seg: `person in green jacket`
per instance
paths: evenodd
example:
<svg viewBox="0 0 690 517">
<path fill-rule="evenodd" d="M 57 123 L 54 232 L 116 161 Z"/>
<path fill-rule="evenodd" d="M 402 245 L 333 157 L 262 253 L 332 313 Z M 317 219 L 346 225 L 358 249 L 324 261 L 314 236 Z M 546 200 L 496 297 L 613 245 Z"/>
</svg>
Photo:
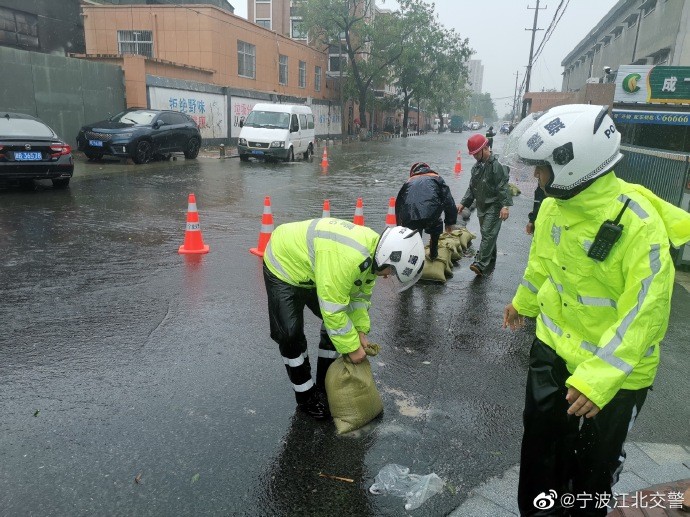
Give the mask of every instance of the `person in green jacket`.
<svg viewBox="0 0 690 517">
<path fill-rule="evenodd" d="M 458 213 L 462 213 L 463 209 L 475 203 L 480 224 L 481 242 L 473 263 L 469 267 L 478 276 L 482 276 L 492 263 L 495 263 L 497 252 L 496 245 L 502 222 L 509 218 L 509 206 L 512 206 L 512 197 L 508 188 L 508 172 L 493 154 L 488 146 L 490 141 L 482 134 L 476 134 L 469 138 L 467 144 L 469 153 L 475 158 L 476 162 L 471 171 L 470 183 L 466 192 L 460 203 L 457 207 Z"/>
<path fill-rule="evenodd" d="M 525 119 L 514 130 L 505 149 L 516 149 L 514 156 L 534 168 L 547 197 L 540 207 L 525 274 L 511 303 L 504 310 L 503 327 L 520 328 L 526 316 L 536 318 L 536 337 L 531 346 L 526 391 L 518 499 L 521 515 L 566 515 L 561 498 L 566 492 L 574 496 L 578 515 L 604 515 L 608 512 L 604 499 L 610 499 L 625 457 L 623 443 L 652 386 L 659 363 L 661 341 L 667 329 L 675 271 L 669 251 L 669 241 L 677 247 L 690 240 L 690 214 L 658 198 L 646 188 L 617 178 L 613 170 L 623 157 L 620 151 L 620 136 L 605 106 L 565 105 Z M 589 494 L 591 499 L 579 498 L 577 494 Z"/>
<path fill-rule="evenodd" d="M 340 354 L 347 355 L 352 362 L 359 363 L 365 359 L 370 328 L 369 309 L 371 296 L 377 277 L 389 277 L 402 290 L 410 287 L 419 279 L 424 263 L 425 251 L 421 235 L 414 231 L 400 226 L 388 228 L 380 235 L 369 228 L 334 218 L 322 218 L 280 225 L 273 231 L 264 253 L 263 271 L 267 294 L 271 338 L 278 344 L 299 409 L 316 419 L 325 419 L 330 416 L 324 399 L 326 370 Z M 303 311 L 305 306 L 322 320 L 321 335 L 318 356 L 316 382 L 312 378 L 304 329 Z"/>
</svg>

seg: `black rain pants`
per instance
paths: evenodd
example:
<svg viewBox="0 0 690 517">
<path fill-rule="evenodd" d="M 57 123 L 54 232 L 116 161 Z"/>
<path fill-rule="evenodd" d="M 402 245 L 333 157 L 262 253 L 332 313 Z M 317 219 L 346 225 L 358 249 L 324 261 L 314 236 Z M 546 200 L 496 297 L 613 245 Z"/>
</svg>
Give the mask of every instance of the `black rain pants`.
<svg viewBox="0 0 690 517">
<path fill-rule="evenodd" d="M 589 419 L 566 414 L 569 404 L 566 400 L 567 388 L 564 383 L 570 375 L 564 362 L 553 349 L 536 338 L 531 347 L 524 413 L 524 432 L 522 444 L 518 498 L 520 514 L 524 516 L 585 516 L 605 516 L 608 510 L 605 506 L 597 509 L 597 494 L 612 494 L 611 487 L 618 479 L 625 456 L 623 446 L 626 436 L 645 400 L 648 388 L 637 390 L 620 390 L 608 404 L 594 417 Z M 552 489 L 557 493 L 552 507 L 542 496 L 542 508 L 534 500 L 542 493 L 549 495 Z M 561 504 L 563 494 L 572 494 L 576 499 L 570 508 Z M 587 500 L 586 493 L 593 499 Z"/>
</svg>

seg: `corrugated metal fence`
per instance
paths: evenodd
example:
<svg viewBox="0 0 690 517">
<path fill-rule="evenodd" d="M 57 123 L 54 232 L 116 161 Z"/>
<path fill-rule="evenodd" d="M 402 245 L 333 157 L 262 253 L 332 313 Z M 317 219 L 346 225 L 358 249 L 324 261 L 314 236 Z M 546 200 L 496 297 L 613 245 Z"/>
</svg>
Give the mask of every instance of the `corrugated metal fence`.
<svg viewBox="0 0 690 517">
<path fill-rule="evenodd" d="M 690 155 L 686 154 L 669 152 L 634 146 L 621 146 L 621 152 L 625 155 L 625 159 L 615 168 L 616 175 L 628 182 L 640 184 L 648 188 L 661 198 L 677 206 L 681 206 L 684 189 L 687 185 L 690 168 Z"/>
</svg>

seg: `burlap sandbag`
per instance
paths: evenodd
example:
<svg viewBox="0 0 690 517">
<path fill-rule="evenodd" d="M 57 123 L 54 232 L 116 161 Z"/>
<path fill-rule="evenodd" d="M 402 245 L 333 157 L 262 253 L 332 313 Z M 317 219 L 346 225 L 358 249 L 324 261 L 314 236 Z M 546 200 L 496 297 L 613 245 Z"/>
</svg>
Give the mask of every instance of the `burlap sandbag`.
<svg viewBox="0 0 690 517">
<path fill-rule="evenodd" d="M 433 260 L 429 259 L 427 255 L 425 258 L 425 263 L 420 280 L 434 282 L 445 283 L 446 279 L 445 271 L 446 269 L 446 265 L 444 260 L 437 258 Z"/>
<path fill-rule="evenodd" d="M 439 243 L 439 247 L 446 247 L 451 250 L 451 261 L 455 262 L 462 258 L 462 249 L 460 241 L 459 236 L 456 236 L 451 233 L 444 233 L 440 236 Z"/>
<path fill-rule="evenodd" d="M 346 433 L 360 428 L 371 421 L 383 411 L 383 404 L 372 375 L 371 368 L 368 358 L 358 364 L 354 364 L 342 355 L 332 363 L 327 372 L 325 382 L 326 392 L 330 411 L 334 421 L 338 434 Z"/>
<path fill-rule="evenodd" d="M 447 279 L 453 276 L 452 270 L 451 251 L 448 247 L 439 247 L 438 252 L 438 258 L 443 261 L 444 265 L 444 273 Z"/>
<path fill-rule="evenodd" d="M 477 237 L 465 228 L 463 228 L 458 230 L 454 230 L 452 233 L 458 237 L 460 241 L 462 249 L 465 250 L 471 245 L 471 241 Z"/>
<path fill-rule="evenodd" d="M 508 187 L 510 192 L 512 196 L 516 196 L 521 194 L 521 192 L 520 190 L 515 184 L 509 183 Z"/>
</svg>

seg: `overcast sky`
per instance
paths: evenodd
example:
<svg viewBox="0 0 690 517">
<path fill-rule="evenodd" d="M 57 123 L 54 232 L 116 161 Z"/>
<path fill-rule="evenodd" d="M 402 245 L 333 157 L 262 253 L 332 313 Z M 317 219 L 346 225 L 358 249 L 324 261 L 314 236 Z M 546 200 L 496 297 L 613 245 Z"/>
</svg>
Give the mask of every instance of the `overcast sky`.
<svg viewBox="0 0 690 517">
<path fill-rule="evenodd" d="M 443 24 L 448 28 L 455 28 L 461 36 L 469 38 L 470 46 L 475 50 L 474 59 L 480 59 L 484 67 L 483 91 L 491 93 L 499 117 L 510 111 L 515 88 L 515 73 L 519 71 L 521 83 L 525 72 L 529 57 L 531 32 L 524 29 L 533 27 L 534 9 L 526 9 L 536 7 L 536 0 L 435 0 L 436 11 Z M 552 88 L 561 89 L 563 68 L 559 65 L 565 57 L 597 24 L 610 9 L 616 4 L 617 0 L 541 0 L 537 27 L 545 30 L 536 32 L 535 52 L 541 42 L 546 29 L 551 22 L 559 4 L 568 4 L 551 37 L 546 44 L 541 56 L 533 65 L 530 90 L 535 91 Z M 235 8 L 235 14 L 247 18 L 247 0 L 229 0 Z M 377 0 L 377 6 L 395 10 L 398 6 L 394 0 Z"/>
</svg>

